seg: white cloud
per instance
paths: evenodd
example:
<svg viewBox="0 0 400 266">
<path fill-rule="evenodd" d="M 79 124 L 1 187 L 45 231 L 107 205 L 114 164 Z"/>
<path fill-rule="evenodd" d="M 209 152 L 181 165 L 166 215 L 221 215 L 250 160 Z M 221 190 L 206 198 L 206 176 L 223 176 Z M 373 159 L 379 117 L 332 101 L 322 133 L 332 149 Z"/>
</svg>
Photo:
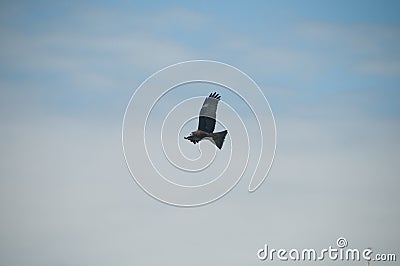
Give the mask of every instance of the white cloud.
<svg viewBox="0 0 400 266">
<path fill-rule="evenodd" d="M 386 75 L 393 76 L 399 76 L 400 74 L 400 59 L 397 61 L 393 61 L 388 58 L 387 61 L 372 61 L 360 63 L 359 68 L 359 70 L 366 73 L 367 74 Z"/>
<path fill-rule="evenodd" d="M 325 47 L 328 56 L 341 54 L 342 59 L 346 58 L 350 64 L 354 66 L 353 70 L 360 71 L 363 73 L 380 75 L 385 74 L 392 75 L 398 73 L 400 59 L 398 55 L 397 48 L 400 44 L 400 28 L 395 25 L 385 25 L 366 23 L 352 23 L 354 24 L 336 23 L 308 22 L 302 24 L 297 28 L 300 35 L 309 39 L 310 42 L 315 42 L 315 47 Z M 327 63 L 337 64 L 336 59 L 332 57 L 333 61 Z M 346 66 L 346 62 L 343 62 L 343 66 Z"/>
</svg>

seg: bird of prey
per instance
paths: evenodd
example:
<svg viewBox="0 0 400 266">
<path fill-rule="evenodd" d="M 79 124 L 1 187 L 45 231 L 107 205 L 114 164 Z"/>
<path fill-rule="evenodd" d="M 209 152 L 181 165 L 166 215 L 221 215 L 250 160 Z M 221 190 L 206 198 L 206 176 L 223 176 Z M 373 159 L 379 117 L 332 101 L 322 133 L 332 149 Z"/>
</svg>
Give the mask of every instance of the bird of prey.
<svg viewBox="0 0 400 266">
<path fill-rule="evenodd" d="M 209 95 L 205 100 L 200 111 L 199 118 L 198 129 L 192 132 L 188 137 L 183 138 L 188 140 L 195 144 L 204 139 L 210 140 L 220 149 L 221 149 L 227 133 L 227 130 L 219 132 L 213 133 L 215 128 L 216 120 L 216 114 L 217 106 L 221 96 L 215 92 Z"/>
</svg>

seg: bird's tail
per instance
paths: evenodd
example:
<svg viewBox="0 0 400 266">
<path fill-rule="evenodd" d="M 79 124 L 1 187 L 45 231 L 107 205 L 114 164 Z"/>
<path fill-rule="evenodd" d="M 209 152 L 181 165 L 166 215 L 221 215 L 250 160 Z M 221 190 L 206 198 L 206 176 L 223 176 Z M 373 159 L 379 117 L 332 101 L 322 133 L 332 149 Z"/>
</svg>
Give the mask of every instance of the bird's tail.
<svg viewBox="0 0 400 266">
<path fill-rule="evenodd" d="M 227 134 L 227 130 L 225 130 L 220 132 L 214 133 L 212 134 L 212 138 L 216 146 L 220 149 L 221 149 L 224 142 L 225 138 Z"/>
</svg>

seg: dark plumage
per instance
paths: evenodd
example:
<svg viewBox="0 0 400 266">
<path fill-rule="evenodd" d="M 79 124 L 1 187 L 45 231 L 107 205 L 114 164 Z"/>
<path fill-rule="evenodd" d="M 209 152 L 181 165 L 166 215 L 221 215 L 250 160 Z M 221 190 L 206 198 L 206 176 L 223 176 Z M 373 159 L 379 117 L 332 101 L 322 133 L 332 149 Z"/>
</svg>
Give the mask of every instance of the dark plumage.
<svg viewBox="0 0 400 266">
<path fill-rule="evenodd" d="M 205 100 L 200 111 L 199 118 L 198 130 L 192 132 L 189 136 L 184 138 L 195 144 L 204 139 L 209 139 L 214 142 L 217 147 L 221 150 L 226 134 L 227 134 L 227 130 L 220 132 L 213 133 L 215 128 L 216 120 L 216 114 L 217 106 L 221 96 L 215 92 L 209 95 Z"/>
</svg>

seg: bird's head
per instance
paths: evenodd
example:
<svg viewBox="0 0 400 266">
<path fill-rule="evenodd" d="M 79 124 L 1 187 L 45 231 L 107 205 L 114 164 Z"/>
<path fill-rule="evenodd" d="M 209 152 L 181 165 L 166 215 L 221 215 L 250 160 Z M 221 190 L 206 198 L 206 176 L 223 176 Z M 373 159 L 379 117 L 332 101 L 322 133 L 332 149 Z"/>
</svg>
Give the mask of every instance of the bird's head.
<svg viewBox="0 0 400 266">
<path fill-rule="evenodd" d="M 197 143 L 198 141 L 197 142 L 196 137 L 194 133 L 196 132 L 191 132 L 189 136 L 183 138 L 186 139 L 194 143 Z"/>
<path fill-rule="evenodd" d="M 193 132 L 191 132 L 189 136 L 183 138 L 185 139 L 189 139 L 189 141 L 192 137 L 193 139 Z"/>
</svg>

